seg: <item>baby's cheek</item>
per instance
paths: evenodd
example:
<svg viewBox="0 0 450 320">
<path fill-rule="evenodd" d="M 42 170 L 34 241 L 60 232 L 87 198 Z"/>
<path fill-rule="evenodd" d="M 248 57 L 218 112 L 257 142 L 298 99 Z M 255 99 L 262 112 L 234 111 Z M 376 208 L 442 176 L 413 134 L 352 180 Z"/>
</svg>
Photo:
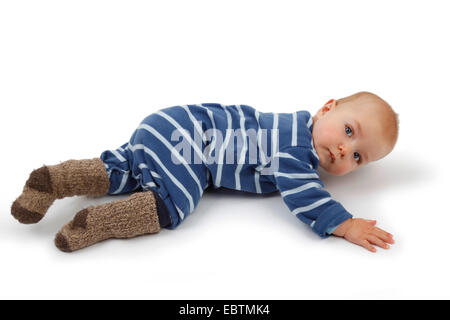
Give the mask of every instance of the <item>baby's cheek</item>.
<svg viewBox="0 0 450 320">
<path fill-rule="evenodd" d="M 341 165 L 337 167 L 336 168 L 336 175 L 340 176 L 344 175 L 348 173 L 352 170 L 351 166 L 344 164 L 345 165 Z"/>
<path fill-rule="evenodd" d="M 335 141 L 336 135 L 336 131 L 331 129 L 332 128 L 328 128 L 324 130 L 323 129 L 322 136 L 321 134 L 323 140 L 324 140 L 328 143 L 332 143 L 334 139 Z"/>
<path fill-rule="evenodd" d="M 316 140 L 318 139 L 320 143 L 325 144 L 330 143 L 330 139 L 332 138 L 333 134 L 333 130 L 328 126 L 320 124 L 320 126 L 319 124 L 314 132 L 313 130 L 313 135 Z"/>
</svg>

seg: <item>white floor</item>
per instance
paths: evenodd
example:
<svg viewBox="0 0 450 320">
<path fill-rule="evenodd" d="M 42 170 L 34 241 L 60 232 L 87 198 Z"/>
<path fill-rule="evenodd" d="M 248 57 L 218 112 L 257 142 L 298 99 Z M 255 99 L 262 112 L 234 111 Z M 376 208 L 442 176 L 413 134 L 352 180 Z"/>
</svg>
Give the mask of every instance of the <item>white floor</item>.
<svg viewBox="0 0 450 320">
<path fill-rule="evenodd" d="M 450 49 L 446 32 L 450 27 L 444 2 L 432 1 L 423 6 L 418 3 L 381 1 L 374 8 L 357 1 L 304 2 L 278 1 L 276 7 L 265 1 L 228 1 L 219 5 L 206 0 L 148 5 L 142 3 L 132 5 L 95 1 L 68 3 L 57 1 L 0 3 L 0 106 L 2 111 L 0 133 L 3 149 L 0 161 L 3 182 L 0 186 L 0 298 L 42 298 L 235 299 L 369 299 L 449 299 L 450 276 L 448 187 L 449 175 L 448 123 L 449 115 L 448 81 Z M 71 254 L 61 253 L 53 244 L 54 234 L 79 211 L 86 206 L 119 199 L 115 196 L 97 199 L 78 197 L 57 201 L 42 221 L 35 225 L 20 225 L 10 214 L 10 205 L 19 194 L 30 172 L 44 164 L 54 164 L 64 160 L 96 157 L 105 149 L 116 148 L 126 141 L 143 117 L 161 108 L 179 104 L 210 102 L 248 104 L 261 111 L 288 112 L 303 109 L 313 112 L 329 99 L 342 97 L 361 90 L 373 91 L 387 100 L 400 115 L 400 138 L 394 152 L 384 159 L 342 178 L 323 176 L 327 190 L 357 217 L 376 219 L 380 227 L 394 234 L 396 242 L 390 250 L 379 249 L 375 254 L 335 237 L 322 240 L 290 214 L 279 195 L 260 196 L 225 190 L 207 192 L 194 213 L 176 230 L 163 230 L 160 234 L 125 240 L 110 240 Z"/>
</svg>

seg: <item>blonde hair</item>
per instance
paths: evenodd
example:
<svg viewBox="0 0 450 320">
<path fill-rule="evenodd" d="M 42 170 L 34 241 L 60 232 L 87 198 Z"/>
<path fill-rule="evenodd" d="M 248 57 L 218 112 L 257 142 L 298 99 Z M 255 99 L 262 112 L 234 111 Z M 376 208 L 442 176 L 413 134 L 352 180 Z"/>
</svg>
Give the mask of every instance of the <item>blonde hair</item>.
<svg viewBox="0 0 450 320">
<path fill-rule="evenodd" d="M 399 116 L 387 102 L 375 94 L 366 91 L 362 91 L 346 97 L 336 100 L 336 105 L 351 106 L 356 107 L 371 106 L 375 105 L 381 107 L 383 107 L 386 112 L 383 114 L 385 115 L 384 119 L 387 127 L 391 129 L 389 133 L 389 138 L 392 144 L 392 148 L 394 147 L 397 141 L 399 133 Z"/>
</svg>

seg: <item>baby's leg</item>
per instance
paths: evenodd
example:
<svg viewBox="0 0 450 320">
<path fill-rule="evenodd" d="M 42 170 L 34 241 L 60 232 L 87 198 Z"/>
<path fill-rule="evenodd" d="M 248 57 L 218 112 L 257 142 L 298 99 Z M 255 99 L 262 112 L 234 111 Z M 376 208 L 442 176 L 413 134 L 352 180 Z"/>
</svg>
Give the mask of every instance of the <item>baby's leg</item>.
<svg viewBox="0 0 450 320">
<path fill-rule="evenodd" d="M 160 229 L 160 225 L 157 212 L 157 205 L 155 197 L 151 191 L 134 193 L 128 198 L 101 205 L 88 207 L 77 213 L 73 220 L 64 226 L 57 234 L 55 238 L 55 245 L 61 250 L 67 252 L 71 252 L 91 245 L 100 241 L 112 238 L 129 238 L 144 234 L 157 233 Z"/>
<path fill-rule="evenodd" d="M 78 195 L 89 195 L 93 196 L 106 195 L 109 189 L 110 185 L 109 179 L 104 164 L 100 158 L 83 160 L 69 160 L 56 165 L 42 167 L 33 171 L 30 175 L 24 187 L 21 195 L 16 199 L 11 208 L 11 212 L 14 217 L 22 223 L 29 224 L 38 222 L 43 218 L 48 209 L 56 199 Z"/>
</svg>

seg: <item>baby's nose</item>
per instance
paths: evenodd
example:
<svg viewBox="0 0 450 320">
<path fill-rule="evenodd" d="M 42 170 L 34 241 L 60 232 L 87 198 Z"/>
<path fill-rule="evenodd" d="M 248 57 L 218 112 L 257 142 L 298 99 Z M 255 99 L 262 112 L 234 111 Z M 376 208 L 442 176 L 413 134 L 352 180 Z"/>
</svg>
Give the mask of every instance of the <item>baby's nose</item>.
<svg viewBox="0 0 450 320">
<path fill-rule="evenodd" d="M 339 145 L 338 149 L 339 149 L 341 155 L 341 159 L 342 158 L 346 155 L 348 151 L 347 147 L 343 145 Z"/>
</svg>

